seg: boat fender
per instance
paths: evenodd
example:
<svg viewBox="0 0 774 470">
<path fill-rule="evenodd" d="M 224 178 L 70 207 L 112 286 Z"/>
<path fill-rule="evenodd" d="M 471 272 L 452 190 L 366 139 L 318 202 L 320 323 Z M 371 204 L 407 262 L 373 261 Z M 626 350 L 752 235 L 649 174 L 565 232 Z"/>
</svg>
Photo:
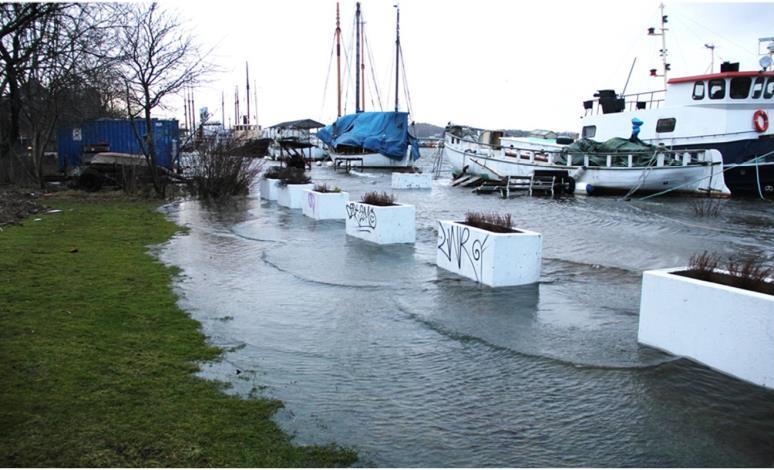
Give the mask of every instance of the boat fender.
<svg viewBox="0 0 774 470">
<path fill-rule="evenodd" d="M 753 117 L 753 124 L 756 132 L 761 133 L 767 131 L 769 123 L 768 118 L 766 111 L 762 109 L 755 110 Z"/>
<path fill-rule="evenodd" d="M 576 194 L 586 194 L 591 195 L 593 188 L 591 184 L 574 181 L 573 188 L 573 192 Z"/>
</svg>

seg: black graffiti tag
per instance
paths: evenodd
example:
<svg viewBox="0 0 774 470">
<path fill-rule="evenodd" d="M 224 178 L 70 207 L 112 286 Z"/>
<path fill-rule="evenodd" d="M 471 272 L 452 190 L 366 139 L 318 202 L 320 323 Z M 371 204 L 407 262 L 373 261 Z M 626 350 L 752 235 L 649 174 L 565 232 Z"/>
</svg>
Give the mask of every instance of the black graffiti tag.
<svg viewBox="0 0 774 470">
<path fill-rule="evenodd" d="M 348 219 L 352 219 L 356 222 L 358 231 L 371 233 L 377 226 L 377 219 L 375 209 L 368 205 L 355 203 L 349 203 L 346 208 Z"/>
<path fill-rule="evenodd" d="M 449 225 L 446 230 L 439 221 L 439 234 L 443 235 L 437 247 L 446 258 L 451 262 L 456 262 L 458 269 L 462 269 L 463 261 L 467 260 L 473 270 L 477 281 L 480 281 L 480 274 L 483 270 L 483 256 L 489 236 L 488 234 L 482 239 L 477 238 L 470 244 L 471 233 L 468 227 L 460 227 L 456 225 Z"/>
</svg>

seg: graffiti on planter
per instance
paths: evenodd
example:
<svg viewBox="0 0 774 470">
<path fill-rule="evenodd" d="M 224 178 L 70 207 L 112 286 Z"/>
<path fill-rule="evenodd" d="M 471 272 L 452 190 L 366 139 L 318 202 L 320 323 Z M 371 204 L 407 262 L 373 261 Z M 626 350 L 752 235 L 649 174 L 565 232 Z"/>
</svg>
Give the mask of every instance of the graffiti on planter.
<svg viewBox="0 0 774 470">
<path fill-rule="evenodd" d="M 363 232 L 372 232 L 377 227 L 377 218 L 373 207 L 363 204 L 353 203 L 349 203 L 346 208 L 348 219 L 354 220 L 357 225 L 357 230 Z"/>
<path fill-rule="evenodd" d="M 439 221 L 439 243 L 437 247 L 446 258 L 451 262 L 456 263 L 458 269 L 462 269 L 463 264 L 469 264 L 473 271 L 477 281 L 480 281 L 480 276 L 483 270 L 483 256 L 489 236 L 488 234 L 482 239 L 478 237 L 478 232 L 471 232 L 468 227 L 454 225 L 450 224 L 445 228 Z M 473 234 L 473 238 L 471 241 L 471 234 Z"/>
<path fill-rule="evenodd" d="M 316 194 L 313 192 L 308 192 L 308 199 L 307 204 L 308 202 L 308 206 L 311 210 L 311 213 L 315 213 L 316 203 Z"/>
</svg>

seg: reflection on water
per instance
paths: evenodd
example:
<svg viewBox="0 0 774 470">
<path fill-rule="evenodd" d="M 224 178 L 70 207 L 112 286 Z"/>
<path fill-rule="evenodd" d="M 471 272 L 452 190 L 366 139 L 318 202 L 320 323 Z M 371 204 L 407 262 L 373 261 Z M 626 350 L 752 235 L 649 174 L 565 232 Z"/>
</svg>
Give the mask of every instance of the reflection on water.
<svg viewBox="0 0 774 470">
<path fill-rule="evenodd" d="M 774 464 L 774 393 L 636 344 L 641 270 L 685 264 L 694 252 L 708 250 L 724 254 L 756 252 L 774 258 L 774 219 L 768 202 L 724 200 L 719 217 L 701 218 L 694 215 L 691 199 L 674 198 L 624 202 L 613 198 L 572 198 L 557 200 L 524 197 L 508 200 L 472 194 L 441 179 L 429 190 L 395 191 L 399 201 L 417 206 L 417 244 L 380 247 L 345 236 L 343 222 L 314 220 L 253 196 L 224 207 L 206 207 L 190 200 L 167 207 L 169 218 L 191 229 L 164 246 L 159 257 L 182 270 L 176 284 L 181 306 L 200 322 L 210 341 L 228 350 L 220 362 L 204 365 L 202 375 L 230 382 L 233 394 L 276 398 L 286 403 L 275 419 L 302 444 L 334 442 L 357 449 L 365 466 L 769 466 Z M 480 286 L 435 267 L 436 219 L 460 219 L 469 210 L 510 212 L 519 226 L 544 233 L 543 272 L 539 285 L 494 289 Z M 390 174 L 373 172 L 363 176 L 335 174 L 328 168 L 313 168 L 313 180 L 345 188 L 355 198 L 368 191 L 389 190 Z"/>
</svg>

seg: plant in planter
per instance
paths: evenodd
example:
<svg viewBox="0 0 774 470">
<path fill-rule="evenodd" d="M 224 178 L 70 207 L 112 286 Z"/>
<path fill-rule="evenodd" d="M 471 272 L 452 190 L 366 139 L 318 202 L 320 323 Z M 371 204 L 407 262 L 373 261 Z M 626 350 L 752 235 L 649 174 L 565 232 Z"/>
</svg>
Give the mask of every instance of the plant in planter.
<svg viewBox="0 0 774 470">
<path fill-rule="evenodd" d="M 638 337 L 640 343 L 700 362 L 727 374 L 770 388 L 774 388 L 774 283 L 770 276 L 773 271 L 758 257 L 728 260 L 722 270 L 719 256 L 705 253 L 693 255 L 688 267 L 644 271 L 643 277 Z"/>
<path fill-rule="evenodd" d="M 285 167 L 280 175 L 277 202 L 281 205 L 293 209 L 301 209 L 303 205 L 303 199 L 306 195 L 305 190 L 312 188 L 311 179 L 302 168 Z"/>
<path fill-rule="evenodd" d="M 415 243 L 415 206 L 400 204 L 395 201 L 394 195 L 384 193 L 370 192 L 363 195 L 360 202 L 349 201 L 346 205 L 346 234 L 379 244 L 408 243 Z"/>
<path fill-rule="evenodd" d="M 278 166 L 274 166 L 267 169 L 262 175 L 260 186 L 260 190 L 261 198 L 269 200 L 277 200 L 280 181 L 284 168 Z"/>
<path fill-rule="evenodd" d="M 336 187 L 331 188 L 325 184 L 316 184 L 313 189 L 306 189 L 306 198 L 304 199 L 302 208 L 304 215 L 318 220 L 327 219 L 346 219 L 346 205 L 349 198 L 349 194 Z"/>
<path fill-rule="evenodd" d="M 489 286 L 494 287 L 530 284 L 539 281 L 542 262 L 542 235 L 531 231 L 513 228 L 510 214 L 484 213 L 467 213 L 464 221 L 439 220 L 436 262 L 437 266 Z"/>
</svg>

